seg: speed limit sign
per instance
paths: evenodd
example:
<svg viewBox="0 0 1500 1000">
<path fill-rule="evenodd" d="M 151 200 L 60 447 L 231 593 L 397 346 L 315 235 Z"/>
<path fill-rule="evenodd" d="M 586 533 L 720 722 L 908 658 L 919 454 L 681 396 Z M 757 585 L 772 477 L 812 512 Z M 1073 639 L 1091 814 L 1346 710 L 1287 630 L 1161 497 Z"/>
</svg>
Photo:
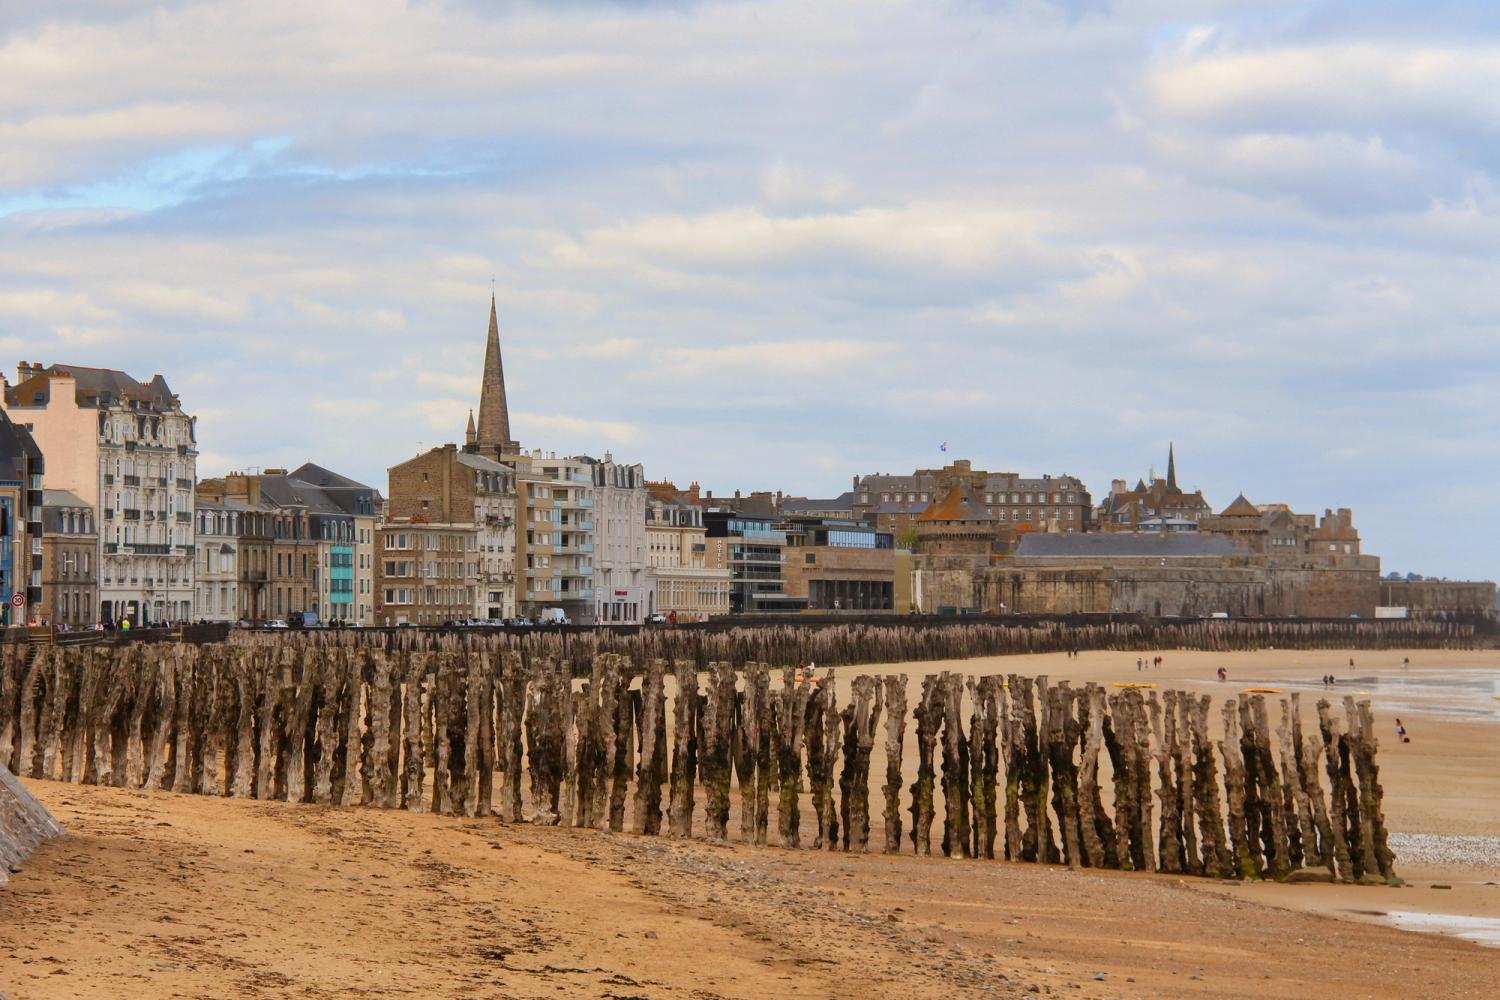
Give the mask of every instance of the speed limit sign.
<svg viewBox="0 0 1500 1000">
<path fill-rule="evenodd" d="M 26 602 L 24 593 L 20 592 L 15 592 L 10 601 L 11 605 L 16 608 L 20 608 L 24 607 Z"/>
</svg>

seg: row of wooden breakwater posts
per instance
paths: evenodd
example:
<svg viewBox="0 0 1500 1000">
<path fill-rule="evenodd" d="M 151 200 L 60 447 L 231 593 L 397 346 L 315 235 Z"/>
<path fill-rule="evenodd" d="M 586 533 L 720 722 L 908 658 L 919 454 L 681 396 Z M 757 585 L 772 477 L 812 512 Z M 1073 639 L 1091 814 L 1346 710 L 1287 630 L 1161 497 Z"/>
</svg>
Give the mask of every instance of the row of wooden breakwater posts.
<svg viewBox="0 0 1500 1000">
<path fill-rule="evenodd" d="M 701 791 L 703 836 L 726 842 L 736 777 L 742 841 L 767 844 L 774 791 L 777 839 L 784 848 L 802 847 L 803 791 L 811 797 L 814 849 L 871 850 L 870 771 L 878 744 L 884 757 L 882 850 L 930 854 L 939 814 L 943 854 L 1222 877 L 1303 877 L 1385 882 L 1396 879 L 1383 817 L 1369 702 L 1316 703 L 1316 731 L 1304 731 L 1298 695 L 1281 700 L 1275 720 L 1264 694 L 1230 697 L 1213 714 L 1210 695 L 1052 682 L 1043 677 L 930 674 L 911 692 L 906 676 L 854 676 L 841 706 L 833 670 L 814 678 L 752 662 L 741 670 L 718 660 L 702 675 L 691 662 L 650 659 L 636 668 L 621 654 L 597 654 L 578 684 L 567 661 L 478 650 L 419 651 L 304 642 L 241 646 L 157 646 L 0 652 L 0 762 L 26 777 L 235 797 L 391 808 L 691 837 Z M 908 717 L 914 726 L 915 778 L 907 787 Z"/>
</svg>

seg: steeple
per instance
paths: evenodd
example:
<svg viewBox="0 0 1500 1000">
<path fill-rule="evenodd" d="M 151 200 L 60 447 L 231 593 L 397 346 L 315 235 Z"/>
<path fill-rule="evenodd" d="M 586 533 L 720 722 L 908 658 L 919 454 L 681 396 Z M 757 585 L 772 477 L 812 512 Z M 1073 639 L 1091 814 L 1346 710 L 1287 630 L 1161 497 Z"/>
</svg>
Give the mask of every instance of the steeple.
<svg viewBox="0 0 1500 1000">
<path fill-rule="evenodd" d="M 471 446 L 476 444 L 477 433 L 472 407 L 469 411 L 466 433 L 466 444 Z"/>
<path fill-rule="evenodd" d="M 492 297 L 478 418 L 476 442 L 480 448 L 487 450 L 511 451 L 515 447 L 510 435 L 507 400 L 499 340 L 495 297 L 492 292 Z"/>
<path fill-rule="evenodd" d="M 1173 443 L 1169 442 L 1169 460 L 1166 483 L 1168 491 L 1175 491 L 1178 489 L 1175 469 L 1175 456 Z"/>
</svg>

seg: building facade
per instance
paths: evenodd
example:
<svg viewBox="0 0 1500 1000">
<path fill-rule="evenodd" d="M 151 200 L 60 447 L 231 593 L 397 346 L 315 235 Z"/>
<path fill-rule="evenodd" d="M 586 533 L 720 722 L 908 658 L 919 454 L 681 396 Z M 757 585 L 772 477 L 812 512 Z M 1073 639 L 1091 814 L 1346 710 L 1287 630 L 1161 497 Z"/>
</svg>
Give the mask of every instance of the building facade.
<svg viewBox="0 0 1500 1000">
<path fill-rule="evenodd" d="M 654 590 L 648 611 L 663 614 L 678 622 L 702 621 L 729 612 L 730 573 L 726 567 L 711 567 L 706 564 L 707 542 L 697 482 L 686 491 L 680 491 L 671 483 L 648 483 L 645 530 L 647 557 L 650 566 Z"/>
<path fill-rule="evenodd" d="M 97 566 L 98 536 L 92 508 L 83 500 L 70 492 L 61 490 L 43 490 L 44 502 L 42 513 L 42 589 L 41 622 L 72 630 L 92 628 L 97 622 Z"/>
<path fill-rule="evenodd" d="M 350 547 L 350 566 L 340 568 L 339 579 L 348 579 L 353 594 L 346 619 L 366 626 L 375 624 L 375 534 L 377 526 L 384 513 L 385 502 L 378 490 L 313 463 L 306 463 L 290 473 L 291 479 L 316 487 L 329 502 L 353 520 L 353 541 Z"/>
<path fill-rule="evenodd" d="M 480 454 L 473 442 L 462 451 L 452 444 L 429 450 L 389 469 L 387 516 L 422 523 L 457 525 L 475 530 L 477 537 L 476 559 L 471 564 L 472 575 L 466 582 L 475 595 L 475 603 L 462 617 L 495 620 L 515 616 L 516 476 L 514 468 Z"/>
<path fill-rule="evenodd" d="M 428 523 L 412 518 L 389 518 L 376 531 L 377 624 L 385 626 L 414 625 L 440 625 L 469 618 L 476 601 L 473 566 L 478 558 L 478 530 L 473 525 Z"/>
<path fill-rule="evenodd" d="M 912 475 L 870 475 L 854 478 L 851 505 L 854 517 L 872 521 L 878 529 L 900 536 L 932 502 L 960 484 L 967 487 L 974 498 L 986 504 L 995 532 L 1006 536 L 1034 531 L 1083 532 L 1093 529 L 1093 501 L 1082 481 L 1071 475 L 1024 477 L 1012 472 L 991 472 L 973 469 L 971 461 L 961 459 L 939 469 L 916 470 Z"/>
<path fill-rule="evenodd" d="M 45 502 L 43 485 L 44 465 L 43 453 L 27 429 L 0 413 L 0 599 L 5 605 L 0 611 L 0 625 L 26 624 L 43 609 L 44 550 L 42 516 Z"/>
<path fill-rule="evenodd" d="M 91 505 L 99 528 L 98 618 L 105 620 L 129 620 L 136 626 L 194 618 L 194 548 L 193 517 L 197 453 L 194 423 L 160 374 L 143 384 L 121 371 L 66 365 L 20 364 L 16 386 L 5 389 L 5 405 L 13 420 L 28 424 L 41 451 L 54 456 L 48 471 L 49 486 L 68 491 Z"/>
<path fill-rule="evenodd" d="M 1175 465 L 1175 449 L 1170 446 L 1166 478 L 1139 479 L 1134 488 L 1127 488 L 1124 480 L 1118 478 L 1112 482 L 1110 494 L 1100 506 L 1095 515 L 1102 531 L 1143 531 L 1177 532 L 1197 530 L 1203 520 L 1214 515 L 1201 490 L 1188 493 L 1179 487 Z"/>
<path fill-rule="evenodd" d="M 654 586 L 647 554 L 646 524 L 648 495 L 642 465 L 616 463 L 608 451 L 602 461 L 589 460 L 593 481 L 594 519 L 594 556 L 593 565 L 594 619 L 598 624 L 639 624 L 651 612 L 654 601 Z"/>
<path fill-rule="evenodd" d="M 893 535 L 876 530 L 872 525 L 843 518 L 790 517 L 783 521 L 787 539 L 782 570 L 786 597 L 803 600 L 809 610 L 896 611 L 895 553 Z"/>
<path fill-rule="evenodd" d="M 592 460 L 560 457 L 537 450 L 505 457 L 516 474 L 516 581 L 519 613 L 533 618 L 557 609 L 575 624 L 595 623 L 594 554 L 595 511 Z"/>
<path fill-rule="evenodd" d="M 704 511 L 706 543 L 705 565 L 728 570 L 730 578 L 730 613 L 770 612 L 799 610 L 806 606 L 806 599 L 786 594 L 782 571 L 787 541 L 786 532 L 779 527 L 779 518 L 768 515 L 756 515 L 726 507 L 710 505 Z"/>
</svg>

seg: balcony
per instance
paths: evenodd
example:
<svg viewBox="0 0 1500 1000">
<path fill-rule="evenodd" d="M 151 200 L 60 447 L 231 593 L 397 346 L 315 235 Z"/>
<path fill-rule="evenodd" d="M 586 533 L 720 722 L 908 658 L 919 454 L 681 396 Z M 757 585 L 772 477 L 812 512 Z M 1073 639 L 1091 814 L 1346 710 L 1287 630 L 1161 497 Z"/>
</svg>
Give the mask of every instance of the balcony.
<svg viewBox="0 0 1500 1000">
<path fill-rule="evenodd" d="M 577 599 L 592 599 L 594 594 L 593 588 L 585 588 L 577 591 L 567 592 Z"/>
<path fill-rule="evenodd" d="M 264 570 L 249 570 L 244 573 L 244 578 L 246 582 L 259 583 L 264 583 L 267 579 L 267 572 Z"/>
<path fill-rule="evenodd" d="M 192 490 L 194 487 L 194 480 L 180 477 L 176 479 L 176 487 L 181 490 Z"/>
<path fill-rule="evenodd" d="M 123 442 L 124 451 L 133 452 L 137 449 L 137 443 L 133 440 L 127 440 Z"/>
<path fill-rule="evenodd" d="M 119 543 L 108 542 L 104 544 L 104 552 L 107 554 L 111 554 L 118 553 L 120 548 Z"/>
<path fill-rule="evenodd" d="M 140 477 L 136 475 L 131 475 L 127 474 L 122 477 L 123 486 L 140 486 Z"/>
<path fill-rule="evenodd" d="M 584 520 L 578 522 L 576 526 L 578 530 L 585 531 L 592 531 L 594 528 L 594 524 L 592 521 Z"/>
<path fill-rule="evenodd" d="M 103 483 L 106 485 L 112 485 L 115 478 L 113 474 L 107 473 L 103 475 Z"/>
<path fill-rule="evenodd" d="M 106 520 L 113 520 L 115 515 L 114 509 L 106 507 L 102 512 L 103 518 Z"/>
<path fill-rule="evenodd" d="M 190 452 L 190 447 L 187 445 L 178 445 L 175 450 L 179 456 L 187 456 Z"/>
<path fill-rule="evenodd" d="M 122 511 L 123 520 L 132 521 L 141 521 L 141 512 L 139 509 L 127 508 Z"/>
<path fill-rule="evenodd" d="M 160 488 L 166 488 L 168 484 L 168 479 L 165 477 L 157 477 L 154 481 L 156 486 Z"/>
<path fill-rule="evenodd" d="M 182 524 L 186 524 L 191 522 L 191 516 L 190 512 L 180 511 L 176 513 L 176 522 Z"/>
<path fill-rule="evenodd" d="M 196 550 L 195 544 L 177 544 L 172 547 L 176 554 L 192 556 Z"/>
<path fill-rule="evenodd" d="M 127 543 L 127 547 L 136 554 L 141 555 L 169 555 L 172 547 L 166 544 L 152 543 Z"/>
</svg>

